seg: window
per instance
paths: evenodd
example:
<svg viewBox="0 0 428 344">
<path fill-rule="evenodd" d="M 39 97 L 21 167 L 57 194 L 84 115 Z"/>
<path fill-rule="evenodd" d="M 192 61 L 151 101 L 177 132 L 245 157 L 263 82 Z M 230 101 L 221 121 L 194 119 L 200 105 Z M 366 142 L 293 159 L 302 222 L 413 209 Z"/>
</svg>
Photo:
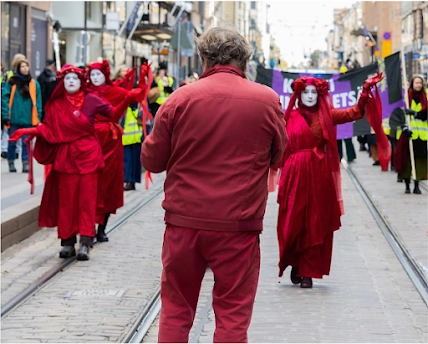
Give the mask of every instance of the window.
<svg viewBox="0 0 428 344">
<path fill-rule="evenodd" d="M 254 10 L 256 9 L 256 1 L 251 1 L 251 9 Z"/>
</svg>

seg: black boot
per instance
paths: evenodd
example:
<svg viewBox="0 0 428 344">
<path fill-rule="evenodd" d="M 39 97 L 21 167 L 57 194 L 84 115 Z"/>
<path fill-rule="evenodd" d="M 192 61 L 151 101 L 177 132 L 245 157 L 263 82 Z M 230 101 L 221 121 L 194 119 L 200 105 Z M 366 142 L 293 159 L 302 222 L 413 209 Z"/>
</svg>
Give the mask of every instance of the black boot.
<svg viewBox="0 0 428 344">
<path fill-rule="evenodd" d="M 77 260 L 81 261 L 85 261 L 89 260 L 89 250 L 90 250 L 89 246 L 84 244 L 80 244 L 78 256 L 77 254 Z"/>
<path fill-rule="evenodd" d="M 312 288 L 313 285 L 312 278 L 308 277 L 303 277 L 302 280 L 300 287 L 303 288 Z"/>
<path fill-rule="evenodd" d="M 291 281 L 293 284 L 297 284 L 301 283 L 302 278 L 298 276 L 298 268 L 296 267 L 292 267 L 292 268 L 290 276 Z"/>
<path fill-rule="evenodd" d="M 21 163 L 23 163 L 23 168 L 22 172 L 24 173 L 28 173 L 29 171 L 29 165 L 28 160 L 25 160 Z"/>
<path fill-rule="evenodd" d="M 135 185 L 134 183 L 126 182 L 124 187 L 124 191 L 132 191 L 137 189 L 135 189 Z"/>
<path fill-rule="evenodd" d="M 415 185 L 413 192 L 415 194 L 421 194 L 421 190 L 419 188 L 419 181 L 414 181 Z"/>
<path fill-rule="evenodd" d="M 110 215 L 110 213 L 107 213 L 105 216 L 103 225 L 98 225 L 97 234 L 97 241 L 100 242 L 108 242 L 109 240 L 106 234 L 105 233 L 105 229 L 107 225 L 108 220 Z"/>
<path fill-rule="evenodd" d="M 410 179 L 404 179 L 406 185 L 405 194 L 409 194 L 411 193 L 410 188 Z"/>
<path fill-rule="evenodd" d="M 63 246 L 63 248 L 60 252 L 59 257 L 65 259 L 76 256 L 76 253 L 74 245 L 72 246 Z"/>
<path fill-rule="evenodd" d="M 10 161 L 9 164 L 9 172 L 13 173 L 17 172 L 15 165 L 13 161 Z"/>
</svg>

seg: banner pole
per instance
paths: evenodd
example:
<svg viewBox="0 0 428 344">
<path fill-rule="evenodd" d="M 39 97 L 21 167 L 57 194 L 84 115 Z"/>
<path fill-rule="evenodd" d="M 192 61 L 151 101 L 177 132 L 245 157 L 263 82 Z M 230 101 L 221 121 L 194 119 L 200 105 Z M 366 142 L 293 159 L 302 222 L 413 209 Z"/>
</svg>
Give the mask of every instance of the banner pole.
<svg viewBox="0 0 428 344">
<path fill-rule="evenodd" d="M 403 48 L 401 51 L 401 64 L 403 75 L 402 79 L 403 87 L 405 91 L 405 96 L 404 94 L 405 99 L 406 109 L 410 108 L 409 105 L 409 101 L 407 83 L 407 79 L 406 66 L 404 61 L 404 57 Z M 416 175 L 415 160 L 414 156 L 413 141 L 411 137 L 409 140 L 410 159 L 411 161 L 412 174 L 412 178 L 416 181 Z M 405 114 L 405 116 L 409 130 L 411 130 L 411 117 L 410 115 L 406 116 Z"/>
</svg>

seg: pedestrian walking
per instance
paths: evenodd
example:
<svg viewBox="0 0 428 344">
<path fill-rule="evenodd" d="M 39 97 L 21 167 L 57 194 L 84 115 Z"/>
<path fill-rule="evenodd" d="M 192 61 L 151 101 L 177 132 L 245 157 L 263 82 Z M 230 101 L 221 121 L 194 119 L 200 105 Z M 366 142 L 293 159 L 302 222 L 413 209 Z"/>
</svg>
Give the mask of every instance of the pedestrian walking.
<svg viewBox="0 0 428 344">
<path fill-rule="evenodd" d="M 126 112 L 126 108 L 122 113 L 118 113 L 116 117 L 108 117 L 97 115 L 95 119 L 95 131 L 102 148 L 105 166 L 100 176 L 100 180 L 101 194 L 103 198 L 102 207 L 97 207 L 97 216 L 96 223 L 98 223 L 97 236 L 97 240 L 101 242 L 108 241 L 108 237 L 105 233 L 105 229 L 109 218 L 111 214 L 115 214 L 117 209 L 121 208 L 124 203 L 124 151 L 122 141 L 122 129 L 118 122 Z M 148 72 L 149 66 L 145 63 L 141 68 L 139 83 L 139 88 L 129 91 L 127 89 L 115 86 L 110 78 L 110 65 L 105 59 L 102 63 L 93 63 L 89 69 L 89 83 L 87 91 L 100 97 L 113 106 L 119 105 L 125 99 L 129 100 L 127 104 L 138 103 L 144 100 L 146 85 L 145 77 Z"/>
<path fill-rule="evenodd" d="M 149 104 L 151 115 L 155 116 L 159 108 L 169 97 L 173 92 L 173 87 L 174 79 L 168 76 L 167 70 L 167 66 L 165 63 L 161 62 L 158 69 L 155 74 L 153 82 L 151 86 L 151 90 L 149 96 Z M 152 96 L 153 100 L 151 101 Z"/>
<path fill-rule="evenodd" d="M 45 115 L 45 111 L 44 109 L 46 104 L 53 92 L 57 84 L 56 76 L 56 72 L 55 62 L 49 58 L 46 62 L 46 67 L 37 79 L 39 83 L 41 88 L 42 100 L 42 123 Z"/>
<path fill-rule="evenodd" d="M 166 227 L 162 256 L 163 268 L 161 284 L 162 307 L 159 323 L 159 342 L 186 342 L 195 316 L 201 283 L 207 267 L 211 268 L 216 282 L 213 291 L 213 308 L 217 319 L 213 342 L 246 342 L 257 286 L 260 266 L 259 235 L 262 231 L 268 190 L 267 183 L 269 166 L 276 165 L 281 159 L 286 140 L 285 125 L 278 95 L 268 87 L 247 80 L 244 72 L 252 52 L 250 46 L 238 32 L 222 28 L 214 28 L 202 34 L 197 43 L 204 71 L 199 81 L 176 90 L 160 108 L 156 116 L 153 131 L 144 141 L 141 153 L 141 162 L 148 171 L 158 173 L 167 170 L 164 203 Z"/>
<path fill-rule="evenodd" d="M 422 76 L 417 75 L 412 78 L 408 92 L 410 108 L 406 112 L 411 115 L 410 124 L 411 130 L 405 125 L 397 129 L 397 137 L 398 142 L 396 148 L 396 155 L 394 158 L 395 164 L 395 169 L 398 173 L 398 179 L 404 180 L 406 185 L 405 191 L 406 195 L 410 193 L 410 181 L 412 170 L 409 146 L 409 140 L 411 139 L 413 143 L 413 151 L 415 162 L 415 177 L 413 194 L 422 194 L 419 185 L 419 181 L 427 179 L 427 144 L 428 136 L 427 113 L 427 103 L 428 93 L 426 83 Z"/>
<path fill-rule="evenodd" d="M 6 84 L 2 94 L 2 124 L 9 128 L 9 135 L 11 135 L 17 130 L 23 128 L 30 128 L 35 126 L 40 122 L 42 111 L 42 106 L 41 91 L 39 83 L 31 77 L 29 63 L 25 60 L 21 60 L 17 65 L 17 71 Z M 17 172 L 14 162 L 16 158 L 16 141 L 10 141 L 8 145 L 7 159 L 9 164 L 9 172 Z M 23 168 L 22 172 L 27 173 L 29 168 L 28 161 L 27 145 L 24 138 L 22 142 L 22 160 Z"/>
<path fill-rule="evenodd" d="M 284 117 L 287 123 L 288 140 L 280 166 L 282 170 L 279 185 L 278 197 L 279 211 L 277 228 L 280 252 L 279 273 L 280 278 L 287 266 L 292 265 L 290 278 L 293 284 L 300 284 L 300 288 L 312 288 L 313 283 L 312 278 L 321 278 L 330 272 L 334 231 L 338 230 L 341 225 L 340 217 L 344 212 L 343 201 L 341 193 L 341 183 L 339 159 L 337 147 L 335 125 L 351 122 L 363 118 L 370 88 L 380 80 L 375 78 L 366 81 L 358 103 L 352 108 L 341 110 L 331 108 L 328 82 L 320 78 L 303 77 L 294 81 L 292 96 Z M 293 109 L 297 99 L 298 107 Z"/>
<path fill-rule="evenodd" d="M 12 70 L 5 72 L 3 75 L 1 90 L 2 95 L 7 81 L 16 73 L 17 64 L 22 60 L 26 60 L 26 56 L 19 53 L 14 55 L 12 62 Z M 1 154 L 2 158 L 7 158 L 7 153 L 9 144 L 8 140 L 9 136 L 9 132 L 8 128 L 4 126 L 2 121 L 2 125 L 1 148 Z M 19 153 L 22 148 L 21 141 L 18 141 L 16 147 L 16 152 L 15 157 L 18 158 Z"/>
<path fill-rule="evenodd" d="M 104 162 L 101 148 L 95 132 L 94 125 L 96 115 L 114 118 L 125 111 L 128 105 L 128 100 L 126 96 L 116 108 L 93 94 L 85 94 L 82 89 L 84 85 L 84 72 L 76 67 L 70 66 L 63 69 L 60 75 L 61 79 L 46 105 L 46 115 L 44 123 L 30 129 L 19 129 L 11 136 L 10 140 L 16 140 L 26 135 L 37 138 L 34 152 L 34 156 L 39 163 L 46 165 L 52 164 L 52 168 L 46 181 L 39 213 L 39 227 L 57 227 L 62 249 L 60 253 L 60 258 L 67 258 L 77 255 L 74 246 L 76 242 L 76 236 L 80 234 L 80 246 L 77 260 L 88 260 L 95 233 L 96 204 L 103 200 L 98 196 L 98 186 L 99 172 L 104 166 Z"/>
<path fill-rule="evenodd" d="M 140 116 L 138 106 L 134 104 L 128 107 L 123 126 L 124 128 L 124 134 L 122 138 L 124 154 L 124 181 L 125 183 L 124 190 L 129 191 L 136 190 L 135 183 L 141 183 L 142 166 L 141 165 L 140 158 L 143 134 L 143 127 L 139 120 Z"/>
</svg>

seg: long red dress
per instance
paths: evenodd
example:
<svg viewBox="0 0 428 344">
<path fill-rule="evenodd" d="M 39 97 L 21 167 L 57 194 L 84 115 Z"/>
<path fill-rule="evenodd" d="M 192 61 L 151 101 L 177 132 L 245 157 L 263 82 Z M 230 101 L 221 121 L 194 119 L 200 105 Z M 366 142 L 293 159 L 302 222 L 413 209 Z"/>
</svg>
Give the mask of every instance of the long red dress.
<svg viewBox="0 0 428 344">
<path fill-rule="evenodd" d="M 288 138 L 282 163 L 284 164 L 280 179 L 278 195 L 279 211 L 277 231 L 280 249 L 280 277 L 288 265 L 299 267 L 299 276 L 318 278 L 329 274 L 331 261 L 333 237 L 333 232 L 341 226 L 340 218 L 341 214 L 341 209 L 334 183 L 332 171 L 326 155 L 325 148 L 326 142 L 324 138 L 318 112 L 316 108 L 309 109 L 300 104 L 299 109 L 293 110 L 286 126 Z M 363 118 L 366 98 L 361 97 L 359 103 L 352 108 L 345 110 L 330 109 L 334 125 L 350 122 Z"/>
<path fill-rule="evenodd" d="M 96 222 L 100 224 L 104 224 L 105 215 L 109 213 L 116 213 L 116 210 L 120 208 L 124 205 L 124 192 L 123 188 L 124 178 L 124 162 L 122 138 L 123 131 L 121 127 L 118 123 L 124 113 L 118 113 L 113 117 L 107 118 L 98 114 L 95 116 L 95 132 L 101 145 L 105 167 L 103 169 L 100 175 L 100 181 L 101 193 L 103 196 L 103 207 L 97 207 L 97 217 Z M 118 105 L 128 96 L 130 92 L 120 87 L 107 85 L 97 86 L 91 85 L 88 91 L 97 95 L 114 107 Z"/>
<path fill-rule="evenodd" d="M 101 149 L 92 124 L 96 113 L 108 116 L 113 111 L 111 105 L 92 95 L 86 95 L 79 117 L 74 114 L 77 109 L 63 96 L 54 100 L 47 109 L 46 116 L 43 124 L 36 127 L 39 133 L 35 147 L 34 156 L 40 164 L 52 164 L 52 169 L 46 181 L 39 213 L 39 227 L 53 227 L 58 226 L 58 237 L 62 239 L 68 239 L 78 234 L 91 237 L 95 235 L 95 212 L 97 201 L 97 194 L 98 174 L 104 165 Z"/>
</svg>

